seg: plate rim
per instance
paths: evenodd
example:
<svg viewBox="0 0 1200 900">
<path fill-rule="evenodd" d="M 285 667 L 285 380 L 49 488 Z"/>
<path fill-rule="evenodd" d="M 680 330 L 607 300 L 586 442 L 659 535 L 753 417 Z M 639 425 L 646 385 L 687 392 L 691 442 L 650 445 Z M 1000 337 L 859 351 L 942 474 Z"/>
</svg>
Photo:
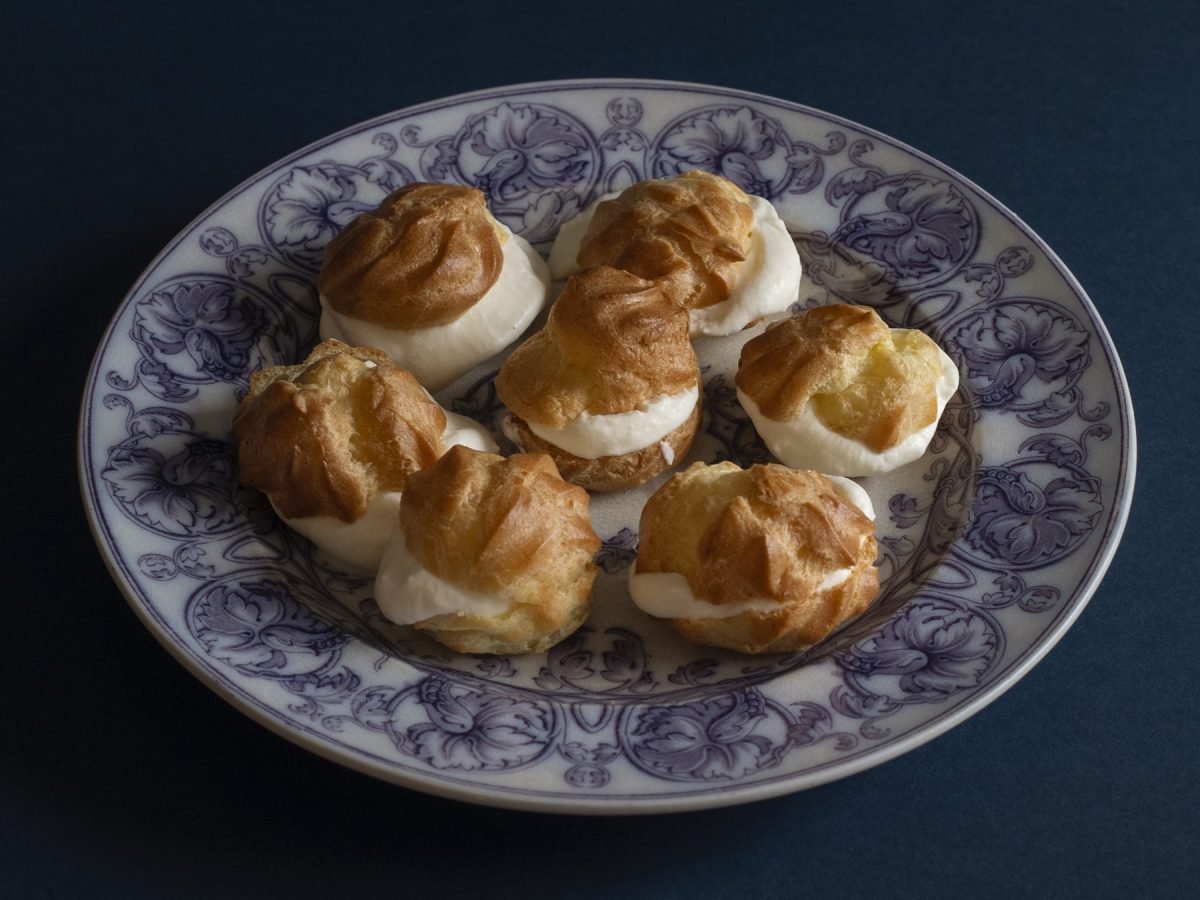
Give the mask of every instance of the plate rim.
<svg viewBox="0 0 1200 900">
<path fill-rule="evenodd" d="M 92 357 L 83 386 L 76 436 L 76 464 L 82 503 L 92 537 L 109 574 L 136 616 L 168 653 L 207 688 L 256 723 L 300 747 L 338 765 L 402 787 L 465 802 L 524 811 L 594 815 L 673 813 L 754 802 L 822 785 L 877 766 L 925 744 L 978 713 L 1008 691 L 1054 648 L 1087 607 L 1112 563 L 1124 535 L 1136 488 L 1137 432 L 1129 382 L 1111 334 L 1083 285 L 1042 237 L 1006 205 L 956 169 L 886 133 L 806 104 L 757 92 L 697 82 L 626 77 L 622 78 L 582 78 L 521 82 L 453 94 L 389 111 L 323 136 L 267 164 L 222 194 L 186 223 L 155 255 L 117 304 Z M 264 177 L 317 150 L 380 124 L 486 98 L 606 87 L 708 94 L 768 103 L 853 129 L 904 151 L 959 180 L 1018 228 L 1042 252 L 1088 313 L 1089 331 L 1099 340 L 1111 371 L 1124 444 L 1115 480 L 1113 505 L 1101 543 L 1079 582 L 1074 601 L 1065 605 L 1060 615 L 1007 670 L 915 730 L 849 758 L 832 761 L 815 770 L 744 785 L 733 784 L 679 794 L 641 794 L 629 796 L 528 794 L 504 785 L 459 784 L 441 774 L 399 770 L 382 762 L 372 762 L 374 755 L 310 733 L 308 729 L 247 696 L 181 645 L 144 605 L 106 540 L 88 465 L 89 409 L 102 357 L 113 338 L 122 312 L 163 260 L 214 211 Z"/>
</svg>

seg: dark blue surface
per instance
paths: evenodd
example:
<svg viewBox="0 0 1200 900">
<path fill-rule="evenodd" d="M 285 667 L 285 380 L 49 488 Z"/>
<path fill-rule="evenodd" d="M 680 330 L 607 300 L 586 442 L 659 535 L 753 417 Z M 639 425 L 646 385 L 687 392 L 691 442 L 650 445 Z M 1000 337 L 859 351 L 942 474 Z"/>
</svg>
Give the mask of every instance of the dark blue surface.
<svg viewBox="0 0 1200 900">
<path fill-rule="evenodd" d="M 756 896 L 1192 896 L 1200 884 L 1200 727 L 1197 588 L 1190 557 L 1200 496 L 1193 470 L 1200 370 L 1193 329 L 1200 236 L 1200 14 L 1192 3 L 1009 4 L 740 4 L 678 14 L 631 5 L 297 3 L 201 5 L 187 12 L 121 2 L 90 10 L 59 2 L 5 14 L 3 171 L 7 177 L 2 290 L 7 380 L 4 709 L 0 787 L 0 895 L 252 897 L 368 893 L 675 897 L 740 893 Z M 483 809 L 422 796 L 345 770 L 294 747 L 236 713 L 179 667 L 130 613 L 95 550 L 80 508 L 74 470 L 75 415 L 89 358 L 118 302 L 159 249 L 210 202 L 274 159 L 357 120 L 452 93 L 519 81 L 619 74 L 722 84 L 794 100 L 850 118 L 910 143 L 973 179 L 1029 222 L 1078 276 L 1111 330 L 1132 386 L 1139 436 L 1138 493 L 1122 549 L 1087 611 L 1045 661 L 993 706 L 926 746 L 863 774 L 804 793 L 728 810 L 642 819 L 575 819 Z"/>
</svg>

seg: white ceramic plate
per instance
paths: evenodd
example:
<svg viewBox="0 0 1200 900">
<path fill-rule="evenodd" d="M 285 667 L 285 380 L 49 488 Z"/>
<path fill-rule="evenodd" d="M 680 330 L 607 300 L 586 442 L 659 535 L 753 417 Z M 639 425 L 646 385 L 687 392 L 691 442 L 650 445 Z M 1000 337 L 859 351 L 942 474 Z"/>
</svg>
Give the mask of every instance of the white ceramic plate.
<svg viewBox="0 0 1200 900">
<path fill-rule="evenodd" d="M 791 102 L 715 87 L 627 80 L 589 80 L 508 87 L 428 103 L 353 127 L 279 161 L 221 198 L 167 246 L 121 304 L 91 367 L 81 417 L 80 464 L 84 498 L 100 549 L 137 614 L 173 654 L 215 691 L 277 733 L 340 763 L 419 790 L 490 804 L 554 811 L 623 813 L 691 809 L 756 800 L 843 777 L 915 747 L 979 710 L 1028 671 L 1077 618 L 1114 554 L 1134 485 L 1134 430 L 1127 388 L 1110 340 L 1082 288 L 1045 244 L 1010 212 L 957 173 L 882 134 Z M 807 654 L 753 658 L 692 646 L 632 607 L 624 587 L 642 493 L 595 504 L 603 546 L 595 612 L 583 631 L 539 657 L 462 657 L 380 619 L 367 584 L 345 577 L 276 521 L 261 497 L 238 488 L 229 443 L 230 418 L 253 368 L 300 359 L 316 338 L 315 276 L 324 244 L 353 216 L 413 180 L 458 181 L 482 187 L 498 217 L 545 249 L 561 223 L 599 193 L 697 166 L 719 172 L 775 203 L 796 236 L 806 268 L 800 303 L 868 303 L 894 324 L 925 329 L 959 362 L 964 379 L 925 458 L 888 477 L 862 480 L 877 506 L 884 586 L 880 599 L 862 618 Z M 755 462 L 767 457 L 732 395 L 729 367 L 740 339 L 704 343 L 706 417 L 695 457 Z M 444 404 L 495 427 L 494 361 L 438 394 Z"/>
</svg>

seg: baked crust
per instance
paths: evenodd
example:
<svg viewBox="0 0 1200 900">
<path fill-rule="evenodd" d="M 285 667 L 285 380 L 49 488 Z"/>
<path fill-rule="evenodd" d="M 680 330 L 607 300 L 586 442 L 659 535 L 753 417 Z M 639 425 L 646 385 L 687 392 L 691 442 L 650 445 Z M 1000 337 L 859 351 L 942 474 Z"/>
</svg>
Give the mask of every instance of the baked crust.
<svg viewBox="0 0 1200 900">
<path fill-rule="evenodd" d="M 639 181 L 613 199 L 599 204 L 580 246 L 577 260 L 580 267 L 603 265 L 612 266 L 652 280 L 662 280 L 674 302 L 689 310 L 706 307 L 728 300 L 740 265 L 746 258 L 750 244 L 754 215 L 745 193 L 731 181 L 697 169 L 670 178 Z"/>
<path fill-rule="evenodd" d="M 644 448 L 620 455 L 588 459 L 576 456 L 541 438 L 532 431 L 524 420 L 514 416 L 511 421 L 519 445 L 526 451 L 544 453 L 551 457 L 564 479 L 595 492 L 613 492 L 628 489 L 644 483 L 670 468 L 687 454 L 698 430 L 702 415 L 702 404 L 698 401 L 692 413 L 686 421 L 658 441 Z M 670 454 L 663 453 L 663 443 L 669 447 Z"/>
<path fill-rule="evenodd" d="M 233 422 L 241 483 L 265 492 L 281 515 L 290 518 L 328 515 L 349 524 L 363 516 L 371 499 L 381 492 L 404 490 L 410 475 L 432 464 L 441 455 L 446 416 L 410 373 L 396 365 L 379 350 L 350 347 L 337 340 L 322 341 L 300 365 L 269 367 L 252 374 L 249 392 L 241 402 Z"/>
<path fill-rule="evenodd" d="M 417 183 L 401 188 L 386 197 L 377 209 L 359 215 L 328 245 L 317 285 L 327 304 L 339 313 L 393 329 L 417 329 L 446 324 L 458 318 L 490 289 L 499 277 L 503 264 L 502 242 L 508 237 L 489 212 L 482 191 L 460 185 Z"/>
<path fill-rule="evenodd" d="M 595 491 L 615 491 L 646 482 L 685 455 L 700 423 L 700 401 L 685 422 L 649 445 L 625 454 L 585 460 L 533 434 L 527 422 L 561 429 L 585 413 L 593 415 L 612 415 L 630 412 L 657 399 L 700 387 L 700 368 L 690 341 L 687 313 L 668 299 L 661 284 L 609 267 L 594 267 L 571 276 L 550 312 L 546 326 L 516 349 L 501 367 L 496 382 L 497 396 L 513 413 L 512 423 L 522 449 L 550 454 L 567 480 Z M 669 463 L 660 446 L 665 440 L 671 451 Z"/>
<path fill-rule="evenodd" d="M 816 415 L 831 430 L 859 442 L 875 453 L 885 452 L 938 418 L 937 383 L 943 371 L 940 352 L 935 342 L 918 330 L 891 330 L 872 308 L 840 304 L 813 308 L 786 319 L 743 345 L 735 383 L 768 418 L 780 421 L 796 418 L 810 402 Z"/>
<path fill-rule="evenodd" d="M 750 653 L 798 650 L 816 643 L 841 623 L 863 611 L 878 592 L 877 547 L 870 518 L 839 494 L 826 476 L 769 463 L 743 470 L 729 461 L 714 465 L 696 464 L 670 478 L 645 504 L 640 521 L 637 573 L 672 572 L 684 576 L 694 596 L 715 605 L 755 600 L 775 601 L 779 608 L 766 611 L 750 610 L 725 618 L 671 619 L 677 630 L 689 640 Z M 821 587 L 826 579 L 848 569 L 848 577 L 831 587 Z"/>
<path fill-rule="evenodd" d="M 601 416 L 628 412 L 659 397 L 676 394 L 699 385 L 699 366 L 689 338 L 688 316 L 667 297 L 661 285 L 613 267 L 595 267 L 571 276 L 551 310 L 545 327 L 520 345 L 502 365 L 495 383 L 499 399 L 520 418 L 553 428 L 563 427 L 584 412 Z"/>
<path fill-rule="evenodd" d="M 564 481 L 548 455 L 521 453 L 507 458 L 455 445 L 433 467 L 411 476 L 401 501 L 400 522 L 409 552 L 426 570 L 448 582 L 474 592 L 500 597 L 511 602 L 507 612 L 494 616 L 445 614 L 415 625 L 454 650 L 470 653 L 521 653 L 542 651 L 578 628 L 588 614 L 592 584 L 598 571 L 593 559 L 601 544 L 590 523 L 588 493 Z"/>
</svg>

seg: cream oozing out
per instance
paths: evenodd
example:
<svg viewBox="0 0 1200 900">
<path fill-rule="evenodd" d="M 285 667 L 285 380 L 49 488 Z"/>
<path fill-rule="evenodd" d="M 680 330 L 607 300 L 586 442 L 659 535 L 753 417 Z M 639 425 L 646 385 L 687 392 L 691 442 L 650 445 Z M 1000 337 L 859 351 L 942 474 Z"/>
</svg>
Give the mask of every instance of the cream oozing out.
<svg viewBox="0 0 1200 900">
<path fill-rule="evenodd" d="M 293 518 L 286 517 L 275 508 L 276 512 L 287 526 L 307 538 L 323 551 L 352 571 L 362 574 L 374 574 L 390 537 L 397 525 L 401 491 L 378 493 L 369 501 L 365 513 L 353 522 L 347 523 L 335 517 L 323 515 Z"/>
<path fill-rule="evenodd" d="M 552 278 L 557 281 L 564 280 L 579 270 L 577 258 L 584 237 L 594 217 L 597 207 L 602 203 L 619 197 L 620 192 L 613 192 L 602 195 L 573 218 L 564 223 L 559 229 L 547 259 L 548 267 Z"/>
<path fill-rule="evenodd" d="M 361 574 L 375 574 L 391 537 L 398 529 L 401 491 L 390 491 L 378 494 L 371 499 L 363 516 L 349 523 L 332 516 L 286 517 L 276 508 L 276 512 L 286 525 L 306 537 L 330 556 L 350 569 Z M 441 437 L 444 449 L 457 444 L 485 452 L 496 452 L 499 448 L 486 429 L 469 418 L 446 411 L 447 424 Z"/>
<path fill-rule="evenodd" d="M 714 604 L 695 595 L 685 576 L 672 572 L 638 573 L 636 563 L 630 570 L 629 587 L 632 600 L 641 610 L 654 617 L 670 619 L 724 619 L 750 612 L 770 612 L 780 608 L 779 602 L 768 598 L 748 598 L 737 603 Z M 873 506 L 865 490 L 848 478 L 829 477 L 837 493 L 848 502 L 856 506 L 873 522 L 875 518 Z M 830 571 L 815 589 L 820 593 L 842 584 L 851 576 L 853 569 L 848 567 Z"/>
<path fill-rule="evenodd" d="M 864 488 L 847 477 L 836 475 L 827 475 L 835 490 L 844 500 L 858 508 L 869 519 L 874 523 L 876 516 L 872 501 Z"/>
<path fill-rule="evenodd" d="M 935 386 L 937 402 L 936 415 L 930 424 L 910 435 L 895 446 L 881 452 L 874 452 L 858 441 L 844 436 L 830 429 L 807 404 L 796 417 L 784 420 L 772 419 L 763 414 L 757 403 L 739 388 L 736 395 L 767 447 L 780 461 L 792 468 L 816 470 L 830 475 L 861 476 L 889 472 L 921 457 L 931 441 L 947 402 L 958 388 L 959 371 L 952 359 L 939 348 L 942 372 Z"/>
<path fill-rule="evenodd" d="M 762 319 L 783 313 L 799 298 L 801 263 L 794 243 L 778 213 L 770 202 L 760 197 L 747 195 L 753 214 L 751 241 L 746 260 L 740 266 L 734 280 L 730 297 L 724 301 L 701 309 L 689 310 L 691 336 L 723 336 L 733 334 Z M 599 204 L 619 195 L 614 193 L 602 196 L 579 215 L 562 226 L 549 255 L 550 274 L 557 280 L 564 279 L 578 270 L 577 258 L 580 246 Z"/>
<path fill-rule="evenodd" d="M 527 427 L 538 437 L 580 458 L 587 459 L 621 455 L 639 450 L 658 442 L 680 426 L 690 417 L 699 399 L 699 387 L 692 387 L 678 393 L 660 396 L 628 412 L 612 414 L 592 414 L 584 412 L 563 427 L 557 428 L 526 420 Z"/>
<path fill-rule="evenodd" d="M 471 368 L 488 359 L 516 341 L 545 305 L 550 285 L 549 271 L 545 262 L 525 239 L 504 228 L 503 261 L 500 275 L 487 293 L 456 319 L 446 324 L 418 329 L 392 329 L 334 311 L 321 297 L 320 337 L 335 338 L 351 345 L 375 347 L 385 352 L 398 364 L 407 369 L 428 389 L 437 390 Z"/>
<path fill-rule="evenodd" d="M 447 421 L 442 437 L 443 446 L 447 449 L 456 445 L 460 445 L 483 452 L 498 453 L 498 446 L 488 430 L 482 425 L 466 416 L 444 410 Z"/>
<path fill-rule="evenodd" d="M 493 595 L 475 592 L 445 580 L 427 570 L 410 552 L 402 529 L 397 528 L 392 535 L 379 566 L 375 582 L 374 598 L 382 614 L 391 621 L 403 625 L 411 625 L 442 615 L 462 615 L 493 616 L 503 614 L 512 605 L 509 601 Z"/>
<path fill-rule="evenodd" d="M 738 270 L 728 299 L 712 306 L 689 311 L 692 336 L 723 336 L 736 333 L 762 319 L 784 313 L 800 297 L 801 263 L 795 244 L 774 207 L 762 197 L 750 196 L 749 200 L 754 212 L 752 238 L 747 257 Z"/>
</svg>

